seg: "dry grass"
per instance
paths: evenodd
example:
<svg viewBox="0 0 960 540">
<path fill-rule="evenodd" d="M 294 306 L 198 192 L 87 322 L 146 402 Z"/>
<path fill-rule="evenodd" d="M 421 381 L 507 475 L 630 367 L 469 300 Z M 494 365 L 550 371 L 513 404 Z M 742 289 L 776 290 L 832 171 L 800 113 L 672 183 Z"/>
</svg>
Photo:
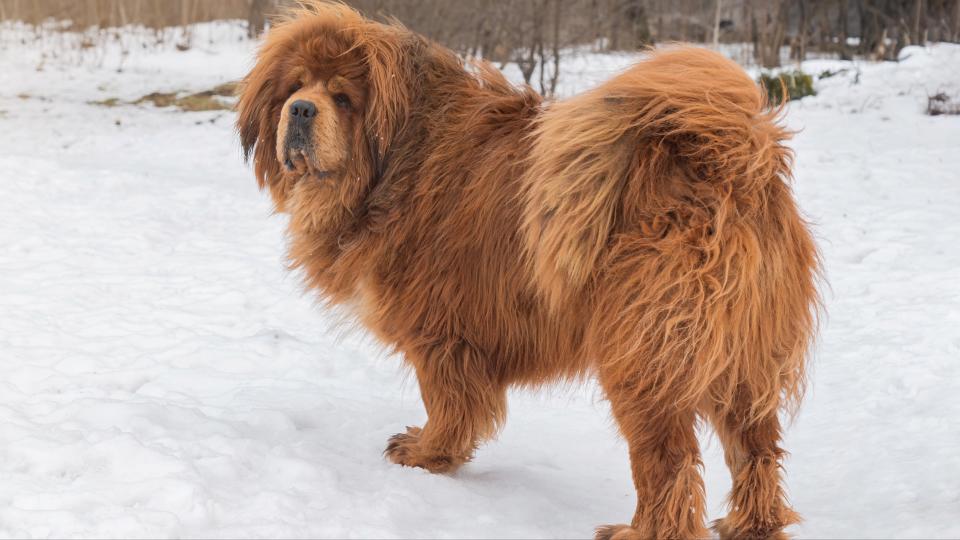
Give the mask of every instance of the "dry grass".
<svg viewBox="0 0 960 540">
<path fill-rule="evenodd" d="M 50 19 L 70 21 L 70 30 L 81 30 L 91 27 L 107 28 L 135 24 L 153 28 L 161 28 L 186 25 L 191 23 L 225 19 L 247 19 L 250 11 L 250 0 L 0 0 L 0 20 L 19 20 L 29 24 L 38 24 Z"/>
<path fill-rule="evenodd" d="M 187 112 L 230 110 L 234 107 L 228 99 L 234 96 L 237 86 L 237 82 L 229 82 L 217 86 L 209 90 L 184 95 L 182 92 L 154 92 L 143 96 L 133 101 L 124 101 L 114 97 L 89 102 L 90 104 L 109 108 L 125 105 L 144 105 L 151 104 L 157 107 L 174 107 L 182 111 Z"/>
<path fill-rule="evenodd" d="M 113 97 L 102 100 L 90 101 L 89 104 L 95 105 L 112 108 L 113 107 L 124 104 L 119 98 Z"/>
</svg>

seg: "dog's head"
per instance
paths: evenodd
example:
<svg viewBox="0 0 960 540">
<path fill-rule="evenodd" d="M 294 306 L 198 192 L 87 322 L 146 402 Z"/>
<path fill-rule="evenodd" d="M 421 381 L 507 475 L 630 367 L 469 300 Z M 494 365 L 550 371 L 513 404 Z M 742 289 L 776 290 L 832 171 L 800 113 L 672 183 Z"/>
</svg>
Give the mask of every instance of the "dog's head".
<svg viewBox="0 0 960 540">
<path fill-rule="evenodd" d="M 382 174 L 386 156 L 393 140 L 403 128 L 408 114 L 413 69 L 409 52 L 414 35 L 398 25 L 386 25 L 367 20 L 350 8 L 338 3 L 312 2 L 289 12 L 271 28 L 258 54 L 257 63 L 241 85 L 237 124 L 245 157 L 253 156 L 256 176 L 261 187 L 268 187 L 279 211 L 292 211 L 305 200 L 329 199 L 333 196 L 348 205 L 365 196 Z"/>
</svg>

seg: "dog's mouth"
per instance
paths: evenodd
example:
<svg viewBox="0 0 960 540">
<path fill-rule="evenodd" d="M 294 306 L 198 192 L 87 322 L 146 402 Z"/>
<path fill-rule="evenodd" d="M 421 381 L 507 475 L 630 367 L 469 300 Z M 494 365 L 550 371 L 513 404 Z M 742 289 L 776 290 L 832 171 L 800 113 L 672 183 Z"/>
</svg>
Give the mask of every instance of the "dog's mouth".
<svg viewBox="0 0 960 540">
<path fill-rule="evenodd" d="M 293 173 L 300 178 L 312 177 L 318 179 L 324 179 L 332 176 L 332 171 L 323 169 L 317 166 L 305 148 L 288 148 L 285 153 L 284 167 L 288 172 Z"/>
</svg>

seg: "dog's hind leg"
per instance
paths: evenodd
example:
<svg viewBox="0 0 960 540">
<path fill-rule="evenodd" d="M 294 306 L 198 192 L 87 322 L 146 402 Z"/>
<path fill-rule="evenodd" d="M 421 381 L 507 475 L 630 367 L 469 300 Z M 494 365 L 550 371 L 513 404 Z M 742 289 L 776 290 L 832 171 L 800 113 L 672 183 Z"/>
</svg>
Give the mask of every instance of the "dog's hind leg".
<svg viewBox="0 0 960 540">
<path fill-rule="evenodd" d="M 715 378 L 725 369 L 723 354 L 727 343 L 716 335 L 718 316 L 725 306 L 709 298 L 708 279 L 693 271 L 700 263 L 697 252 L 680 243 L 650 250 L 651 242 L 639 235 L 619 238 L 603 265 L 607 275 L 598 283 L 597 306 L 588 334 L 587 348 L 596 360 L 597 375 L 621 432 L 628 444 L 633 478 L 637 493 L 637 507 L 631 524 L 597 529 L 597 538 L 621 540 L 665 538 L 690 539 L 710 537 L 705 524 L 705 497 L 700 452 L 697 438 L 698 408 Z"/>
<path fill-rule="evenodd" d="M 783 539 L 788 537 L 781 531 L 785 526 L 799 522 L 799 517 L 787 504 L 781 481 L 781 461 L 785 453 L 779 446 L 781 427 L 776 412 L 747 424 L 749 403 L 741 393 L 733 409 L 725 411 L 721 408 L 710 416 L 724 448 L 726 461 L 731 473 L 733 485 L 729 499 L 730 513 L 724 518 L 715 522 L 713 526 L 722 539 Z"/>
<path fill-rule="evenodd" d="M 637 507 L 631 524 L 599 527 L 595 538 L 604 540 L 689 539 L 709 537 L 705 524 L 705 496 L 701 472 L 702 464 L 695 431 L 696 417 L 693 411 L 664 407 L 662 403 L 651 403 L 636 392 L 643 392 L 635 385 L 618 378 L 605 380 L 602 372 L 600 377 L 621 432 L 628 442 L 633 479 L 637 493 Z"/>
<path fill-rule="evenodd" d="M 461 341 L 452 341 L 417 351 L 407 351 L 407 360 L 414 365 L 428 418 L 423 428 L 408 427 L 406 432 L 397 434 L 390 438 L 385 454 L 390 461 L 403 465 L 423 468 L 435 473 L 452 472 L 472 457 L 473 453 L 480 442 L 493 436 L 506 416 L 506 387 L 488 374 L 488 367 L 479 351 Z"/>
</svg>

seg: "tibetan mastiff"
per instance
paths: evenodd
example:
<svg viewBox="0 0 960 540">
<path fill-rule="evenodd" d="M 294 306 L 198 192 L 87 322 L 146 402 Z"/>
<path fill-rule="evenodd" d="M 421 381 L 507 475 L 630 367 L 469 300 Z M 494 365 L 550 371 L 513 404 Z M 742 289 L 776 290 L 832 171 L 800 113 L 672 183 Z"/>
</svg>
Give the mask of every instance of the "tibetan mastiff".
<svg viewBox="0 0 960 540">
<path fill-rule="evenodd" d="M 367 329 L 403 356 L 415 372 L 429 420 L 390 438 L 384 455 L 394 463 L 447 474 L 469 461 L 480 443 L 494 436 L 506 420 L 508 388 L 596 376 L 628 447 L 638 504 L 630 524 L 598 527 L 597 538 L 697 538 L 708 536 L 697 426 L 702 418 L 716 427 L 733 480 L 729 514 L 712 525 L 722 538 L 778 538 L 798 517 L 786 501 L 781 477 L 780 412 L 794 410 L 804 387 L 805 360 L 816 325 L 818 255 L 789 189 L 792 157 L 784 130 L 755 83 L 737 65 L 714 52 L 687 46 L 659 50 L 600 86 L 569 99 L 547 101 L 530 88 L 513 85 L 486 62 L 467 63 L 451 51 L 395 23 L 376 23 L 342 4 L 312 1 L 290 11 L 271 28 L 241 89 L 237 125 L 245 155 L 252 158 L 258 183 L 269 190 L 278 211 L 289 214 L 289 258 L 311 288 L 329 303 L 346 306 Z"/>
</svg>

